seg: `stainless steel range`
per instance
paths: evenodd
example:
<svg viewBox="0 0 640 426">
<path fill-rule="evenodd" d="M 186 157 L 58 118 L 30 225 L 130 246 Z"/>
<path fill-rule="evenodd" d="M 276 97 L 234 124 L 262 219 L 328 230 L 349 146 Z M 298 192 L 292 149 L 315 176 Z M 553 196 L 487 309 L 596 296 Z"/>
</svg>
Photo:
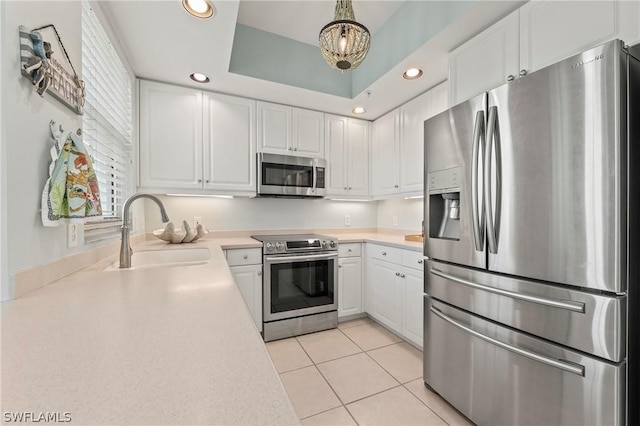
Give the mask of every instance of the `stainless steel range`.
<svg viewBox="0 0 640 426">
<path fill-rule="evenodd" d="M 295 234 L 291 235 L 254 235 L 253 238 L 263 243 L 263 336 L 265 341 L 275 340 L 337 327 L 337 310 L 338 244 L 335 238 L 313 234 Z"/>
</svg>

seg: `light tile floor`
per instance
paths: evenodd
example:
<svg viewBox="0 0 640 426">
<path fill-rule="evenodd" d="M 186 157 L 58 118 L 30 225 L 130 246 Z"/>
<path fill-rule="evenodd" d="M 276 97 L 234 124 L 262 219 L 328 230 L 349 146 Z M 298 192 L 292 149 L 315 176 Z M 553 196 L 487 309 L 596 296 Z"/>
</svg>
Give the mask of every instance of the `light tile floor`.
<svg viewBox="0 0 640 426">
<path fill-rule="evenodd" d="M 342 323 L 335 329 L 267 343 L 269 353 L 302 424 L 312 425 L 438 425 L 467 426 L 472 424 L 439 396 L 425 387 L 422 378 L 422 353 L 383 327 L 367 318 Z"/>
</svg>

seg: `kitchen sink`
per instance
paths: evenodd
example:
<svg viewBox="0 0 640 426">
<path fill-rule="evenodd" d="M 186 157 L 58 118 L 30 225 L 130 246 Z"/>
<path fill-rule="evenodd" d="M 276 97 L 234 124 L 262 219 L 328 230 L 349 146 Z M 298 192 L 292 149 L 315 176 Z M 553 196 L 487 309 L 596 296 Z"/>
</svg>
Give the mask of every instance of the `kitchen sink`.
<svg viewBox="0 0 640 426">
<path fill-rule="evenodd" d="M 123 269 L 119 268 L 119 261 L 114 262 L 105 268 L 104 271 L 117 271 L 163 267 L 197 265 L 204 264 L 208 262 L 210 258 L 210 253 L 208 248 L 187 248 L 183 249 L 169 249 L 161 250 L 133 251 L 131 262 L 131 267 Z"/>
</svg>

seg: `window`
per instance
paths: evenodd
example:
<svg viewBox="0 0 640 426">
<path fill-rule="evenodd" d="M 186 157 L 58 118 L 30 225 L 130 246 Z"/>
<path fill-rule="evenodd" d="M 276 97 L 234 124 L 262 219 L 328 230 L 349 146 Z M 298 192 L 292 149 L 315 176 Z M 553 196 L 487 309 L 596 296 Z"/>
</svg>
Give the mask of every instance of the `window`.
<svg viewBox="0 0 640 426">
<path fill-rule="evenodd" d="M 87 1 L 83 1 L 82 20 L 82 78 L 85 83 L 86 99 L 83 118 L 83 140 L 92 159 L 99 183 L 101 201 L 103 212 L 102 225 L 86 226 L 85 241 L 91 242 L 91 228 L 103 229 L 92 240 L 108 238 L 117 234 L 117 227 L 115 233 L 104 226 L 110 218 L 112 222 L 121 219 L 123 203 L 131 192 L 132 108 L 131 80 L 129 75 L 93 10 Z"/>
</svg>

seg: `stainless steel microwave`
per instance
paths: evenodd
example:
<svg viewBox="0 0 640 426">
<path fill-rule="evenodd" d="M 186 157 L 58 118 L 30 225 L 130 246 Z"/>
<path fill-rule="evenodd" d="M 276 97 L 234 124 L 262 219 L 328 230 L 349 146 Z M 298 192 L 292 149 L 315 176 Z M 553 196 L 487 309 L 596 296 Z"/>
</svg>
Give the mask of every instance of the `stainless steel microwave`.
<svg viewBox="0 0 640 426">
<path fill-rule="evenodd" d="M 263 153 L 257 153 L 257 175 L 258 179 L 257 186 L 258 196 L 308 197 L 324 197 L 326 193 L 325 179 L 326 167 L 326 161 L 322 159 L 301 157 Z"/>
</svg>

